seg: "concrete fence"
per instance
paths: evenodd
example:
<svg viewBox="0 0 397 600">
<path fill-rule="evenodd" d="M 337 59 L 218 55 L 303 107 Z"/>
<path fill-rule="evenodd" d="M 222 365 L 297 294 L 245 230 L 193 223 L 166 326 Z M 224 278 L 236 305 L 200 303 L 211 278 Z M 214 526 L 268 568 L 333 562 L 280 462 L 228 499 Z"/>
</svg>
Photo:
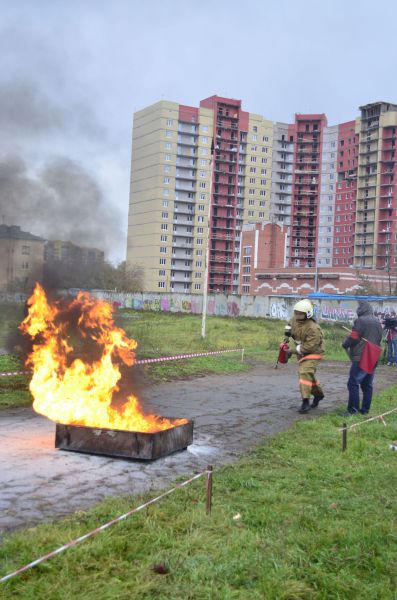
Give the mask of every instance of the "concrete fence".
<svg viewBox="0 0 397 600">
<path fill-rule="evenodd" d="M 299 298 L 288 296 L 242 296 L 217 294 L 208 296 L 207 307 L 207 314 L 215 316 L 240 316 L 257 318 L 262 317 L 287 320 L 291 317 L 294 305 Z M 131 294 L 94 290 L 93 295 L 98 298 L 106 300 L 119 307 L 132 308 L 136 310 L 147 310 L 198 314 L 202 314 L 202 296 L 178 294 L 137 293 Z M 338 297 L 313 299 L 316 316 L 319 320 L 350 323 L 356 317 L 357 300 L 352 298 Z M 393 310 L 397 313 L 397 297 L 389 298 L 370 298 L 370 302 L 377 313 L 387 313 Z"/>
<path fill-rule="evenodd" d="M 207 314 L 214 316 L 228 316 L 235 317 L 239 316 L 256 318 L 263 317 L 287 320 L 291 317 L 294 305 L 300 297 L 288 296 L 271 296 L 229 295 L 216 294 L 208 296 L 207 305 Z M 137 310 L 147 310 L 179 313 L 202 314 L 202 296 L 185 294 L 151 293 L 124 293 L 101 290 L 92 290 L 92 295 L 99 299 L 105 300 L 120 308 L 131 308 Z M 334 322 L 351 322 L 356 316 L 357 299 L 352 296 L 336 296 L 312 299 L 315 309 L 315 315 L 320 320 Z M 388 298 L 382 297 L 372 297 L 368 298 L 376 313 L 389 313 L 393 310 L 397 313 L 397 296 Z M 0 295 L 0 302 L 24 302 L 27 296 L 23 294 L 4 294 Z M 69 292 L 74 294 L 78 291 L 74 289 Z"/>
</svg>

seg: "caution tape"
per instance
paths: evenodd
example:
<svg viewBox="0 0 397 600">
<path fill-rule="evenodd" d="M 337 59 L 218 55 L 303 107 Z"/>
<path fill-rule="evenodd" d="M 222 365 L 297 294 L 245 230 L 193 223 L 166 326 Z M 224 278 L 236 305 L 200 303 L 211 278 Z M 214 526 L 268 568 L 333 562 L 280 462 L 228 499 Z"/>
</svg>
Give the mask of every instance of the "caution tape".
<svg viewBox="0 0 397 600">
<path fill-rule="evenodd" d="M 241 352 L 244 353 L 244 349 L 239 348 L 237 349 L 230 349 L 217 351 L 198 353 L 183 354 L 171 356 L 155 358 L 144 359 L 140 359 L 135 361 L 134 365 L 138 365 L 170 361 L 201 357 L 224 354 L 225 353 Z M 26 375 L 31 374 L 31 371 L 16 371 L 12 372 L 4 372 L 0 373 L 0 376 L 3 377 Z"/>
<path fill-rule="evenodd" d="M 353 424 L 347 427 L 345 427 L 339 428 L 340 431 L 353 429 L 364 424 L 371 421 L 378 420 L 383 423 L 386 427 L 386 423 L 383 416 L 388 415 L 397 411 L 397 407 L 380 415 L 375 416 Z"/>
<path fill-rule="evenodd" d="M 122 515 L 109 521 L 103 525 L 67 543 L 53 551 L 33 561 L 1 578 L 0 579 L 0 583 L 5 582 L 14 577 L 40 564 L 70 548 L 95 535 L 103 531 L 112 525 L 119 522 L 149 506 L 196 480 L 209 472 L 210 471 L 206 470 L 177 485 L 173 488 Z"/>
<path fill-rule="evenodd" d="M 240 348 L 236 349 L 224 350 L 200 353 L 184 354 L 172 356 L 148 359 L 142 359 L 138 360 L 133 364 L 144 364 L 161 362 L 193 358 L 207 356 L 218 355 L 226 353 L 237 352 L 244 352 L 244 349 Z"/>
<path fill-rule="evenodd" d="M 31 371 L 15 371 L 13 372 L 2 372 L 0 373 L 0 377 L 17 376 L 22 375 L 26 375 L 31 374 Z"/>
</svg>

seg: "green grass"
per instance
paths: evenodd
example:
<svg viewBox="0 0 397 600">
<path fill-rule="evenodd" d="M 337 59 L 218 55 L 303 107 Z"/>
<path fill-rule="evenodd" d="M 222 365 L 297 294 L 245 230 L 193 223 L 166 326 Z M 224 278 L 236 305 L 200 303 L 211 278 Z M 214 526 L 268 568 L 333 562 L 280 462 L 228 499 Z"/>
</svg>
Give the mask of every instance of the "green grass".
<svg viewBox="0 0 397 600">
<path fill-rule="evenodd" d="M 348 435 L 348 451 L 341 452 L 340 418 L 334 414 L 315 419 L 301 420 L 288 431 L 269 439 L 237 463 L 214 471 L 213 516 L 206 517 L 204 507 L 204 480 L 200 480 L 151 507 L 23 575 L 1 586 L 2 598 L 69 600 L 120 599 L 219 600 L 293 600 L 298 599 L 395 600 L 397 590 L 396 568 L 397 546 L 395 477 L 397 454 L 387 447 L 397 436 L 397 414 L 387 418 L 387 427 L 376 421 L 364 425 Z M 155 494 L 151 492 L 142 496 L 107 500 L 88 512 L 78 513 L 54 525 L 46 525 L 11 535 L 0 547 L 0 573 L 5 574 L 120 514 Z M 396 406 L 397 390 L 395 386 L 373 398 L 376 415 Z M 163 564 L 168 574 L 158 574 L 152 567 Z M 351 422 L 364 419 L 356 416 Z M 233 520 L 238 512 L 242 518 Z"/>
</svg>

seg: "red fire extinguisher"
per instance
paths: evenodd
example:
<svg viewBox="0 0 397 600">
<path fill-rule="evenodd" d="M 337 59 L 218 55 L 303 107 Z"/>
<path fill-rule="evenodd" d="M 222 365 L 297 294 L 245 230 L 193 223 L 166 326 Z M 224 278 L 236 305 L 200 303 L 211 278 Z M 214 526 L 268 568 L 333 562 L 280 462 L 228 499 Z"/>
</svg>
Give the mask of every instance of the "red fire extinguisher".
<svg viewBox="0 0 397 600">
<path fill-rule="evenodd" d="M 278 364 L 285 364 L 288 362 L 289 356 L 288 352 L 289 348 L 289 344 L 285 339 L 279 346 L 279 351 L 278 358 L 276 363 L 275 368 L 277 368 Z"/>
</svg>

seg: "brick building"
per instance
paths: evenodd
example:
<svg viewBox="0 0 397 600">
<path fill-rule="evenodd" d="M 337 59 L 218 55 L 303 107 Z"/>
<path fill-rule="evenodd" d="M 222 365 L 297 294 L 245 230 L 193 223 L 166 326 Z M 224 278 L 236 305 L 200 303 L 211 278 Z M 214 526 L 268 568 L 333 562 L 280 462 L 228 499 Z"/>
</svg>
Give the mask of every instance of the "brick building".
<svg viewBox="0 0 397 600">
<path fill-rule="evenodd" d="M 44 247 L 45 240 L 28 232 L 22 231 L 20 227 L 15 225 L 9 226 L 2 224 L 0 227 L 0 291 L 24 291 L 28 292 L 32 290 L 36 281 L 41 282 L 43 277 Z"/>
</svg>

